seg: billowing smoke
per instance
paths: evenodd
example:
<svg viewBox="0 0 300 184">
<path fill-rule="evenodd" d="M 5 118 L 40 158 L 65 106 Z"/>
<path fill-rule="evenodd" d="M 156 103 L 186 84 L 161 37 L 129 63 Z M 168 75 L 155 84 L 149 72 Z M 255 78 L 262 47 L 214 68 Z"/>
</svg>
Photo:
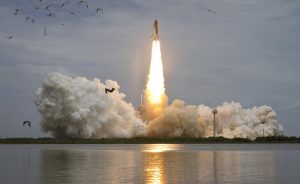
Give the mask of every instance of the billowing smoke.
<svg viewBox="0 0 300 184">
<path fill-rule="evenodd" d="M 270 106 L 265 106 L 255 107 L 248 109 L 243 109 L 239 103 L 230 102 L 232 103 L 225 103 L 221 106 L 217 106 L 217 120 L 216 122 L 217 126 L 216 135 L 228 138 L 238 138 L 236 137 L 253 139 L 264 136 L 278 136 L 283 134 L 283 129 L 277 120 L 277 116 Z M 146 128 L 147 135 L 155 137 L 176 137 L 180 136 L 189 137 L 206 137 L 213 136 L 213 117 L 212 113 L 213 109 L 207 106 L 202 105 L 198 106 L 185 105 L 184 101 L 174 100 L 172 104 L 165 109 L 159 116 L 149 123 L 149 124 Z"/>
<path fill-rule="evenodd" d="M 174 100 L 172 104 L 163 109 L 157 117 L 146 123 L 141 120 L 139 112 L 135 111 L 131 103 L 127 103 L 124 99 L 125 95 L 119 92 L 119 86 L 116 81 L 107 80 L 104 85 L 99 79 L 89 80 L 82 77 L 73 78 L 57 73 L 51 73 L 44 81 L 42 87 L 36 91 L 35 102 L 37 108 L 41 115 L 41 126 L 43 131 L 49 132 L 55 137 L 105 138 L 120 137 L 135 137 L 139 136 L 162 137 L 208 137 L 213 135 L 212 108 L 204 105 L 186 105 L 182 100 Z M 225 103 L 221 106 L 216 107 L 218 113 L 216 114 L 217 122 L 217 136 L 222 136 L 228 138 L 234 138 L 239 137 L 252 139 L 263 136 L 275 136 L 283 134 L 283 128 L 278 122 L 276 113 L 268 106 L 262 106 L 245 109 L 238 103 L 232 102 L 230 103 Z M 105 87 L 117 89 L 112 93 L 105 94 Z"/>
<path fill-rule="evenodd" d="M 172 104 L 164 109 L 160 115 L 153 120 L 148 123 L 147 130 L 147 135 L 154 137 L 177 137 L 181 136 L 190 137 L 205 137 L 206 124 L 202 124 L 199 120 L 199 115 L 197 106 L 185 106 L 184 102 L 179 100 L 175 100 Z"/>
<path fill-rule="evenodd" d="M 119 92 L 119 86 L 116 81 L 106 80 L 104 85 L 99 79 L 95 79 L 92 81 L 82 77 L 71 78 L 59 73 L 51 73 L 44 81 L 42 87 L 36 91 L 35 102 L 37 109 L 41 115 L 41 127 L 44 132 L 49 132 L 55 137 L 71 137 L 94 138 L 127 137 L 143 136 L 144 124 L 140 119 L 136 117 L 134 108 L 131 104 L 124 101 L 125 94 Z M 105 87 L 117 89 L 113 93 L 105 94 Z"/>
</svg>

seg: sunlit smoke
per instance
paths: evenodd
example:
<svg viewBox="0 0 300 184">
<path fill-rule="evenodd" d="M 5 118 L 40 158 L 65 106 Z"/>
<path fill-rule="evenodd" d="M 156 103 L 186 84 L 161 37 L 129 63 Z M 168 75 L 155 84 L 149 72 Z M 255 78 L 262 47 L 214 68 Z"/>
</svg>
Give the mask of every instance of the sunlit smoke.
<svg viewBox="0 0 300 184">
<path fill-rule="evenodd" d="M 161 113 L 161 112 L 167 104 L 167 97 L 165 93 L 164 75 L 163 71 L 163 67 L 161 55 L 160 42 L 159 40 L 153 40 L 152 47 L 152 51 L 150 68 L 149 72 L 148 79 L 146 86 L 145 94 L 145 98 L 143 102 L 143 106 L 144 110 L 143 116 L 145 120 L 151 120 Z"/>
<path fill-rule="evenodd" d="M 244 138 L 253 139 L 265 136 L 278 136 L 283 135 L 283 128 L 277 119 L 277 115 L 271 107 L 265 105 L 258 107 L 246 108 L 242 108 L 241 104 L 233 102 L 229 103 L 224 102 L 223 105 L 213 108 L 203 105 L 186 105 L 184 101 L 178 100 L 174 100 L 171 105 L 161 104 L 163 107 L 159 113 L 151 120 L 146 123 L 141 120 L 139 115 L 134 109 L 132 105 L 124 100 L 125 94 L 121 93 L 118 83 L 107 79 L 105 83 L 101 83 L 99 79 L 89 80 L 83 77 L 72 78 L 59 73 L 50 73 L 44 81 L 42 87 L 36 91 L 35 102 L 37 109 L 41 115 L 41 127 L 44 132 L 49 132 L 55 137 L 105 138 L 146 136 L 147 137 L 209 137 L 213 135 L 212 130 L 212 110 L 216 108 L 218 112 L 218 121 L 217 136 L 222 136 L 228 138 L 236 138 L 240 137 Z M 105 94 L 105 87 L 115 88 L 116 89 L 113 93 Z M 166 96 L 164 96 L 162 102 L 166 103 Z M 151 103 L 147 108 L 152 108 Z"/>
<path fill-rule="evenodd" d="M 106 80 L 105 83 L 101 83 L 99 79 L 89 80 L 83 77 L 72 78 L 59 73 L 50 73 L 44 81 L 42 87 L 37 90 L 34 101 L 41 116 L 41 127 L 43 132 L 49 132 L 55 137 L 70 137 L 93 138 L 127 137 L 134 137 L 143 135 L 144 124 L 140 119 L 136 117 L 136 113 L 131 103 L 127 103 L 124 99 L 125 95 L 119 91 L 119 86 L 117 82 L 110 80 Z M 116 89 L 113 93 L 105 94 L 105 87 L 112 87 Z"/>
</svg>

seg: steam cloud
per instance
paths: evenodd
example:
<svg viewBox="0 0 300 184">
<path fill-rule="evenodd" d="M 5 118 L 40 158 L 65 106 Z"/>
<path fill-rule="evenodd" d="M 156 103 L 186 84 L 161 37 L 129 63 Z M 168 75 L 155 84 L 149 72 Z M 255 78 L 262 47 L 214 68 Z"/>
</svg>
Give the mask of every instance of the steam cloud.
<svg viewBox="0 0 300 184">
<path fill-rule="evenodd" d="M 42 131 L 49 132 L 55 137 L 71 137 L 94 138 L 127 137 L 141 136 L 143 133 L 145 124 L 140 119 L 136 117 L 134 108 L 131 104 L 124 101 L 125 94 L 118 92 L 119 86 L 116 81 L 106 80 L 104 85 L 99 79 L 95 79 L 92 81 L 82 77 L 71 78 L 59 73 L 51 73 L 44 81 L 42 87 L 38 89 L 34 100 L 38 110 L 40 113 L 42 118 L 41 123 Z M 117 90 L 113 93 L 105 94 L 105 87 L 112 87 Z"/>
<path fill-rule="evenodd" d="M 71 78 L 59 73 L 50 73 L 44 81 L 41 88 L 36 91 L 36 95 L 34 100 L 38 110 L 41 115 L 41 127 L 44 132 L 49 132 L 55 137 L 105 138 L 120 137 L 135 137 L 140 136 L 163 137 L 176 137 L 180 136 L 191 137 L 205 137 L 212 136 L 212 108 L 204 105 L 186 105 L 182 100 L 174 100 L 172 104 L 166 107 L 161 114 L 151 121 L 147 123 L 141 120 L 140 113 L 135 110 L 131 103 L 127 103 L 124 99 L 125 95 L 119 92 L 119 86 L 117 82 L 109 80 L 102 84 L 99 79 L 89 80 L 83 77 Z M 228 138 L 234 138 L 239 137 L 253 139 L 262 136 L 272 136 L 283 135 L 283 128 L 278 122 L 276 113 L 268 106 L 255 107 L 247 109 L 243 109 L 239 103 L 231 102 L 217 107 L 218 113 L 218 136 L 222 136 Z M 117 91 L 107 94 L 104 92 L 106 87 L 114 87 Z"/>
</svg>

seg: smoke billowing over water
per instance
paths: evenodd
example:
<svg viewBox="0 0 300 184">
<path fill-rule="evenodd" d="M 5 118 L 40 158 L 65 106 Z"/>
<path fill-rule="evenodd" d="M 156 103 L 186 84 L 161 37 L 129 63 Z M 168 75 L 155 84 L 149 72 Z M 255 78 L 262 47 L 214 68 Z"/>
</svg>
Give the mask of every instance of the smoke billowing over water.
<svg viewBox="0 0 300 184">
<path fill-rule="evenodd" d="M 143 122 L 139 112 L 135 110 L 131 103 L 124 101 L 125 95 L 119 91 L 120 87 L 116 81 L 107 80 L 103 84 L 99 79 L 89 80 L 83 77 L 72 78 L 59 73 L 52 73 L 47 76 L 42 85 L 36 92 L 34 101 L 41 116 L 41 127 L 44 132 L 49 132 L 55 137 L 103 138 L 148 136 L 155 137 L 175 137 L 179 136 L 192 137 L 208 137 L 213 135 L 212 120 L 212 108 L 204 105 L 186 105 L 182 100 L 175 100 L 160 113 L 156 118 L 148 122 Z M 239 137 L 253 139 L 262 136 L 283 135 L 283 128 L 279 123 L 277 119 L 277 115 L 270 106 L 263 106 L 243 109 L 241 104 L 233 102 L 229 103 L 224 102 L 224 104 L 217 107 L 218 112 L 217 116 L 218 122 L 217 134 L 224 137 L 231 138 Z M 105 87 L 117 89 L 112 93 L 105 94 Z"/>
</svg>

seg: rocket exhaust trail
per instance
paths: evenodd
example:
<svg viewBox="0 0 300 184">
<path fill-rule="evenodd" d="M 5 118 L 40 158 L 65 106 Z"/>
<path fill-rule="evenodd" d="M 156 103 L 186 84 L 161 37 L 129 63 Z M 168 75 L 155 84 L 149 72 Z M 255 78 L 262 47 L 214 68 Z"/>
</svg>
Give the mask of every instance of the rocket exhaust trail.
<svg viewBox="0 0 300 184">
<path fill-rule="evenodd" d="M 156 20 L 155 19 L 153 27 L 152 42 L 152 50 L 150 67 L 147 84 L 146 83 L 145 98 L 143 104 L 143 105 L 145 112 L 141 115 L 143 116 L 145 120 L 151 120 L 159 115 L 164 108 L 166 107 L 167 103 L 167 97 L 165 93 L 164 77 L 163 70 L 163 66 L 161 57 L 161 53 L 159 37 L 158 32 L 158 21 Z"/>
</svg>

